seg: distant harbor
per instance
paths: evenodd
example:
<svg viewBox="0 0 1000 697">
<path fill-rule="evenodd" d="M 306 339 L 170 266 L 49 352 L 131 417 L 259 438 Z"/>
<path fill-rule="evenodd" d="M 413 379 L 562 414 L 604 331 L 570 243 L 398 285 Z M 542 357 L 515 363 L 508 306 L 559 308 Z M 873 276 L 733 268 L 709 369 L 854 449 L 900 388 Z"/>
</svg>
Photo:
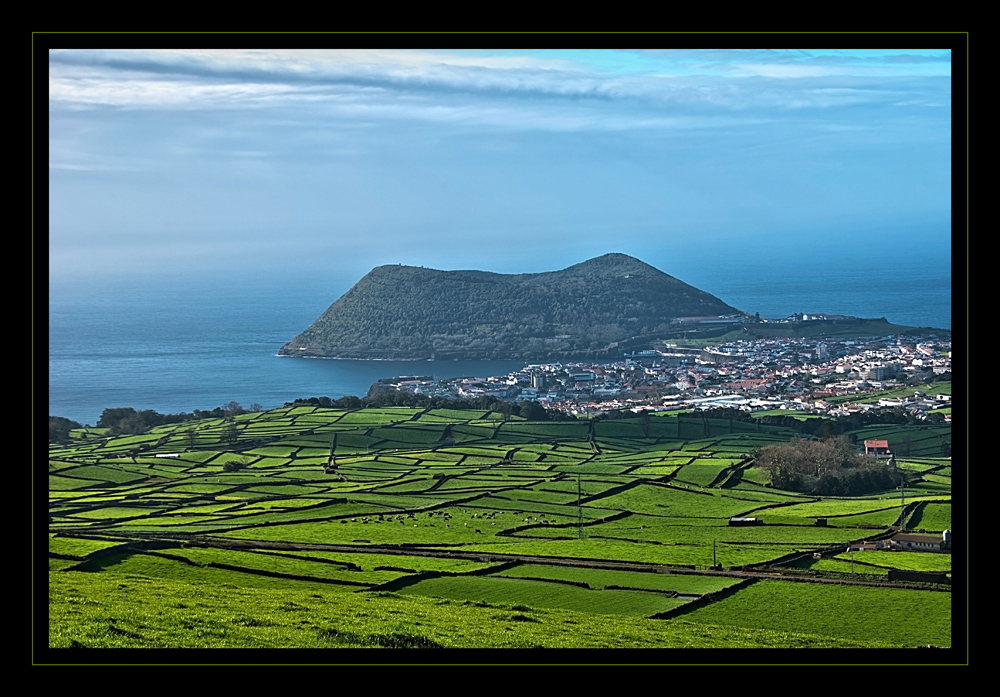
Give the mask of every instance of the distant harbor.
<svg viewBox="0 0 1000 697">
<path fill-rule="evenodd" d="M 951 343 L 937 338 L 888 336 L 864 340 L 801 339 L 774 339 L 730 342 L 701 349 L 669 347 L 639 351 L 617 362 L 536 363 L 503 374 L 436 379 L 428 375 L 409 375 L 380 379 L 369 393 L 395 391 L 451 398 L 493 397 L 513 401 L 535 401 L 572 415 L 591 415 L 611 410 L 628 409 L 639 411 L 727 406 L 752 411 L 771 409 L 794 410 L 817 414 L 840 415 L 866 407 L 837 405 L 828 398 L 858 395 L 861 402 L 866 393 L 903 386 L 909 381 L 951 374 Z M 941 398 L 881 401 L 873 406 L 905 406 L 921 413 L 942 406 Z"/>
</svg>

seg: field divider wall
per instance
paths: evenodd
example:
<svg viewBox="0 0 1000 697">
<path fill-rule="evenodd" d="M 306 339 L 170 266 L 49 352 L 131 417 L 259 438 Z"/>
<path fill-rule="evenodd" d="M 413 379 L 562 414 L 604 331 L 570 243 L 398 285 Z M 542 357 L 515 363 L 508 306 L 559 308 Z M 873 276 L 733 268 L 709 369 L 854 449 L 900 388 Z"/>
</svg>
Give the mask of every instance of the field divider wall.
<svg viewBox="0 0 1000 697">
<path fill-rule="evenodd" d="M 637 591 L 654 593 L 666 595 L 674 598 L 679 597 L 680 593 L 676 590 L 643 588 L 610 584 L 606 584 L 603 589 L 608 590 Z"/>
<path fill-rule="evenodd" d="M 696 599 L 682 605 L 663 612 L 652 615 L 648 619 L 673 619 L 679 616 L 689 613 L 705 605 L 724 599 L 733 595 L 744 588 L 758 581 L 760 579 L 751 578 L 741 580 L 736 583 L 721 590 L 705 594 Z"/>
</svg>

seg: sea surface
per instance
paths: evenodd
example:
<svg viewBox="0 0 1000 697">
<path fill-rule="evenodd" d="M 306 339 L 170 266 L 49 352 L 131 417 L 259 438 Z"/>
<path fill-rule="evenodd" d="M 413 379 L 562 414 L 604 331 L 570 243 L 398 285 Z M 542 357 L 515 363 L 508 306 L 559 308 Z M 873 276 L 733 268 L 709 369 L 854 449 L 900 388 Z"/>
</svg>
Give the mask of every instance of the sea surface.
<svg viewBox="0 0 1000 697">
<path fill-rule="evenodd" d="M 384 377 L 417 374 L 439 378 L 501 374 L 525 366 L 522 361 L 368 361 L 283 358 L 276 355 L 279 348 L 311 323 L 357 279 L 339 279 L 331 285 L 254 282 L 249 285 L 221 275 L 167 283 L 157 279 L 52 281 L 49 286 L 49 413 L 93 426 L 105 408 L 130 407 L 173 413 L 216 408 L 234 399 L 246 407 L 255 402 L 269 409 L 300 397 L 364 395 L 372 383 Z M 831 265 L 820 263 L 765 267 L 741 264 L 739 259 L 720 260 L 712 269 L 663 270 L 741 309 L 767 317 L 783 317 L 795 312 L 821 312 L 885 318 L 896 324 L 951 329 L 951 266 L 940 259 L 917 257 L 884 269 L 875 261 Z"/>
</svg>

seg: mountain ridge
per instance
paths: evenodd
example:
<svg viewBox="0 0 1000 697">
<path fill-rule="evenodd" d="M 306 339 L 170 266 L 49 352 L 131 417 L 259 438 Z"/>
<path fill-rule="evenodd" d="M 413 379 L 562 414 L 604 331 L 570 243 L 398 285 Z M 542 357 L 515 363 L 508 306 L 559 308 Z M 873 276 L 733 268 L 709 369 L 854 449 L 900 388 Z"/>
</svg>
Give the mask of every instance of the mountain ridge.
<svg viewBox="0 0 1000 697">
<path fill-rule="evenodd" d="M 504 274 L 475 270 L 444 271 L 404 265 L 378 265 L 333 303 L 312 325 L 281 348 L 279 355 L 305 357 L 389 359 L 563 359 L 610 356 L 620 351 L 622 342 L 665 331 L 673 319 L 684 316 L 738 314 L 740 310 L 631 256 L 614 252 L 555 271 L 523 274 Z"/>
</svg>

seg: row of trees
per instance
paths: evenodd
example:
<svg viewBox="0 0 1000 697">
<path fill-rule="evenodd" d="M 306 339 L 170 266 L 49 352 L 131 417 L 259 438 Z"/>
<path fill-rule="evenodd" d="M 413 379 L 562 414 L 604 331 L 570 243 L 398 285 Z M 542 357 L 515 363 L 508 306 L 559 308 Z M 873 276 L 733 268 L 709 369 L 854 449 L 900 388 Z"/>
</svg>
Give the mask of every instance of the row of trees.
<svg viewBox="0 0 1000 697">
<path fill-rule="evenodd" d="M 926 419 L 921 420 L 914 414 L 898 407 L 885 407 L 839 417 L 807 419 L 802 420 L 790 415 L 777 415 L 755 416 L 749 412 L 732 408 L 719 408 L 707 412 L 711 418 L 731 419 L 735 421 L 790 428 L 804 435 L 821 438 L 828 438 L 860 429 L 870 425 L 887 424 L 910 425 L 930 425 L 944 423 L 944 417 L 941 413 L 928 414 Z"/>
<path fill-rule="evenodd" d="M 248 408 L 242 407 L 237 401 L 233 401 L 211 410 L 202 410 L 196 409 L 191 413 L 162 414 L 152 410 L 137 410 L 130 407 L 104 409 L 96 425 L 99 428 L 107 428 L 109 435 L 139 434 L 157 426 L 213 418 L 230 420 L 236 416 L 243 414 L 264 411 L 263 407 L 255 402 Z M 61 417 L 50 417 L 50 424 L 52 419 Z M 80 428 L 79 423 L 75 427 Z"/>
<path fill-rule="evenodd" d="M 314 406 L 339 409 L 380 408 L 391 407 L 407 407 L 476 410 L 497 412 L 505 416 L 517 416 L 534 421 L 571 420 L 575 418 L 555 410 L 547 410 L 537 402 L 528 401 L 514 404 L 495 397 L 483 396 L 470 399 L 453 399 L 398 391 L 380 392 L 372 390 L 364 400 L 351 396 L 334 399 L 327 397 L 313 397 L 285 403 L 285 407 L 300 406 Z"/>
</svg>

